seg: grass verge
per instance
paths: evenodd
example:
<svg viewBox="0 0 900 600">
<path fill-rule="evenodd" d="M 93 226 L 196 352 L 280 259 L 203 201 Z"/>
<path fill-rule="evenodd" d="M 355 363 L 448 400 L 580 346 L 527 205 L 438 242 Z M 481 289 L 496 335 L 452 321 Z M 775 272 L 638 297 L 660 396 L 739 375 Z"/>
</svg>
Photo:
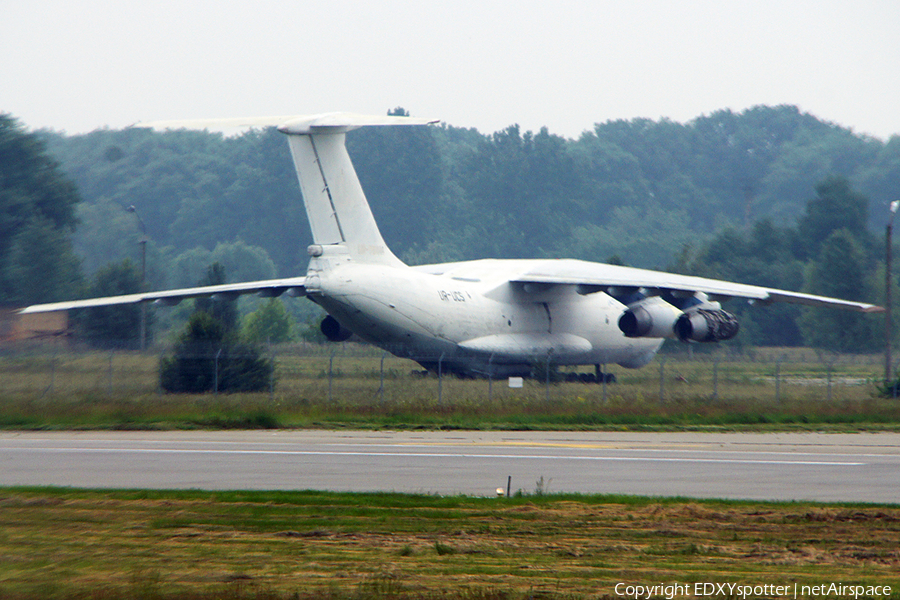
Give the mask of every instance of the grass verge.
<svg viewBox="0 0 900 600">
<path fill-rule="evenodd" d="M 883 364 L 871 357 L 830 357 L 828 363 L 812 353 L 793 348 L 788 361 L 780 350 L 772 355 L 757 352 L 715 361 L 665 355 L 658 364 L 634 371 L 609 367 L 619 380 L 609 385 L 528 380 L 523 388 L 511 390 L 505 381 L 465 380 L 449 377 L 422 377 L 416 363 L 350 344 L 345 355 L 331 356 L 322 347 L 288 346 L 277 349 L 277 378 L 269 393 L 243 394 L 168 395 L 159 393 L 158 357 L 152 354 L 64 350 L 56 352 L 16 353 L 0 356 L 0 429 L 156 429 L 309 428 L 572 430 L 599 429 L 676 430 L 680 429 L 757 430 L 900 430 L 900 400 L 878 397 L 878 374 Z"/>
<path fill-rule="evenodd" d="M 572 394 L 548 401 L 540 395 L 489 399 L 461 397 L 441 401 L 428 397 L 370 398 L 272 397 L 267 394 L 199 395 L 110 395 L 98 393 L 50 394 L 37 398 L 0 396 L 0 429 L 27 430 L 103 429 L 108 430 L 223 429 L 271 429 L 284 428 L 329 429 L 351 429 L 582 430 L 823 431 L 900 431 L 900 401 L 877 398 L 835 400 L 797 399 L 781 402 L 754 398 L 734 399 L 680 398 L 661 402 L 655 399 L 610 395 L 607 399 L 586 398 L 573 389 Z M 454 381 L 454 385 L 473 383 Z"/>
<path fill-rule="evenodd" d="M 306 492 L 97 491 L 67 489 L 0 488 L 0 597 L 14 600 L 91 598 L 181 599 L 394 598 L 576 598 L 615 597 L 615 583 L 651 585 L 662 583 L 720 583 L 798 585 L 842 584 L 892 586 L 894 597 L 900 597 L 900 509 L 895 505 L 741 502 L 614 496 L 530 495 L 514 498 L 488 498 Z"/>
</svg>

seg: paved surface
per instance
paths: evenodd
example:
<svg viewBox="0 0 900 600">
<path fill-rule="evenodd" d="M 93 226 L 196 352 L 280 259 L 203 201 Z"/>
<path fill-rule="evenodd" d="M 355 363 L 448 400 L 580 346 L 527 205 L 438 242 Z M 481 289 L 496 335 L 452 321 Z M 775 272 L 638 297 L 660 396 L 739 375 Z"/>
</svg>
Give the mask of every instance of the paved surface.
<svg viewBox="0 0 900 600">
<path fill-rule="evenodd" d="M 882 502 L 900 503 L 900 434 L 819 434 L 815 433 L 751 434 L 566 432 L 399 432 L 266 431 L 262 432 L 82 432 L 32 433 L 0 432 L 0 485 L 46 485 L 103 488 L 138 488 L 375 490 L 450 494 L 493 495 L 511 479 L 511 489 L 535 492 L 540 478 L 549 492 L 619 493 L 644 495 L 765 499 Z"/>
</svg>

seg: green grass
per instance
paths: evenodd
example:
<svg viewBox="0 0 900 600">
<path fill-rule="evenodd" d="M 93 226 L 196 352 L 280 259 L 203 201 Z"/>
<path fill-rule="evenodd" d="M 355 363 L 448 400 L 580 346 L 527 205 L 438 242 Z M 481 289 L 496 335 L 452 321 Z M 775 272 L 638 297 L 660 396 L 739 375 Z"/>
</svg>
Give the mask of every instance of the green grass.
<svg viewBox="0 0 900 600">
<path fill-rule="evenodd" d="M 277 428 L 380 429 L 611 430 L 827 430 L 831 431 L 896 430 L 900 424 L 900 402 L 884 399 L 826 401 L 796 400 L 777 403 L 760 400 L 679 400 L 662 403 L 613 395 L 604 402 L 595 399 L 563 398 L 549 402 L 537 397 L 500 401 L 456 399 L 439 403 L 433 399 L 375 401 L 315 400 L 304 398 L 279 398 L 273 401 L 265 394 L 240 394 L 216 396 L 162 396 L 148 395 L 124 397 L 89 394 L 53 395 L 38 399 L 0 399 L 0 428 L 24 430 L 51 429 L 273 429 Z"/>
<path fill-rule="evenodd" d="M 157 378 L 158 356 L 153 354 L 33 350 L 0 357 L 0 429 L 144 429 L 321 428 L 536 429 L 551 430 L 606 429 L 828 430 L 843 431 L 900 429 L 900 402 L 876 395 L 881 357 L 820 357 L 808 350 L 758 350 L 736 357 L 725 354 L 699 357 L 665 356 L 660 397 L 661 368 L 657 362 L 637 371 L 610 367 L 620 381 L 610 385 L 527 381 L 524 389 L 510 389 L 505 382 L 417 376 L 415 363 L 389 356 L 385 357 L 384 388 L 381 392 L 381 351 L 349 344 L 333 360 L 326 347 L 297 345 L 276 348 L 277 380 L 271 393 L 220 395 L 160 395 Z M 833 385 L 827 385 L 829 361 Z"/>
<path fill-rule="evenodd" d="M 792 582 L 813 585 L 830 582 L 894 586 L 894 597 L 900 597 L 900 507 L 852 504 L 737 502 L 618 496 L 528 495 L 513 498 L 301 492 L 99 491 L 0 487 L 0 597 L 7 599 L 134 598 L 138 599 L 227 598 L 577 598 L 612 597 L 615 583 L 726 582 L 749 584 Z"/>
</svg>

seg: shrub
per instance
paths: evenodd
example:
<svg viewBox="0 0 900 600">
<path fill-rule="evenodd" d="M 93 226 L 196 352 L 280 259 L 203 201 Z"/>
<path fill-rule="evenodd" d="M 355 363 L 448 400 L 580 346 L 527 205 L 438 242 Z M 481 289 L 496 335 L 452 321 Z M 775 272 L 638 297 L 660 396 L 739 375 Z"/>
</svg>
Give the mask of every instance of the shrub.
<svg viewBox="0 0 900 600">
<path fill-rule="evenodd" d="M 251 343 L 261 343 L 266 342 L 279 343 L 291 341 L 294 323 L 280 299 L 272 298 L 257 310 L 249 314 L 244 318 L 242 326 L 242 338 Z"/>
<path fill-rule="evenodd" d="M 176 344 L 173 356 L 161 358 L 160 371 L 161 385 L 165 391 L 175 393 L 200 393 L 212 391 L 233 392 L 248 392 L 268 389 L 274 372 L 274 365 L 271 360 L 264 358 L 255 346 L 238 342 L 234 334 L 230 334 L 220 322 L 205 312 L 196 312 L 190 319 Z"/>
</svg>

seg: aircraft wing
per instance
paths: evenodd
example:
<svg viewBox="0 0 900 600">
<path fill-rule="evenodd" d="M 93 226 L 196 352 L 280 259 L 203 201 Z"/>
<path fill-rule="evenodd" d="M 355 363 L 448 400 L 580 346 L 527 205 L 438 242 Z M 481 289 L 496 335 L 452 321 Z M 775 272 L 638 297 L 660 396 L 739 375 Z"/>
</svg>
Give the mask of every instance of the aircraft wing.
<svg viewBox="0 0 900 600">
<path fill-rule="evenodd" d="M 286 292 L 293 296 L 305 296 L 305 277 L 292 278 L 256 281 L 141 293 L 34 305 L 21 309 L 19 314 L 49 312 L 82 308 L 151 302 L 168 306 L 176 305 L 185 298 L 208 297 L 232 299 L 244 294 L 255 293 L 263 297 L 276 297 Z"/>
<path fill-rule="evenodd" d="M 559 260 L 555 261 L 541 261 L 528 270 L 512 277 L 509 281 L 514 284 L 562 284 L 578 286 L 579 293 L 585 294 L 614 289 L 642 288 L 654 292 L 702 292 L 714 300 L 726 300 L 732 298 L 740 298 L 760 303 L 784 302 L 811 306 L 826 307 L 870 313 L 885 311 L 882 307 L 870 304 L 783 290 L 649 270 L 575 260 Z"/>
</svg>

